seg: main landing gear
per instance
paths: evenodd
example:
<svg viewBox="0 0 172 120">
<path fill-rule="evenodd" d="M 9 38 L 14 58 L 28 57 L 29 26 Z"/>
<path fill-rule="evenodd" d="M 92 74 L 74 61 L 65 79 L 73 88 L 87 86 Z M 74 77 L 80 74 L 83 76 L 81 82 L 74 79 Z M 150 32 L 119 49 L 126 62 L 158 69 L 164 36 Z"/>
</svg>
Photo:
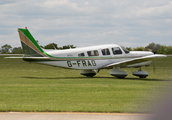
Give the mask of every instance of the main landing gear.
<svg viewBox="0 0 172 120">
<path fill-rule="evenodd" d="M 116 77 L 119 78 L 124 78 L 129 74 L 127 72 L 123 71 L 120 70 L 120 67 L 113 67 L 113 70 L 111 71 L 110 72 L 111 75 Z M 99 71 L 99 70 L 96 72 L 95 70 L 83 70 L 79 72 L 81 73 L 80 74 L 85 76 L 88 77 L 92 77 L 96 75 L 96 73 L 98 73 Z M 138 71 L 135 71 L 131 73 L 135 76 L 137 76 L 141 78 L 145 78 L 149 75 L 148 74 L 146 71 L 142 71 L 141 68 L 141 66 Z"/>
<path fill-rule="evenodd" d="M 119 78 L 124 78 L 129 74 L 127 72 L 123 71 L 120 70 L 120 67 L 114 67 L 112 71 L 110 73 L 111 75 L 116 77 Z"/>
<path fill-rule="evenodd" d="M 123 71 L 120 70 L 120 67 L 114 67 L 112 71 L 110 73 L 111 75 L 116 77 L 119 78 L 124 78 L 128 75 L 127 72 Z M 149 75 L 148 74 L 146 71 L 142 71 L 141 68 L 141 66 L 138 71 L 135 71 L 131 73 L 135 76 L 137 76 L 141 78 L 145 78 Z"/>
<path fill-rule="evenodd" d="M 141 66 L 138 71 L 135 71 L 131 73 L 135 76 L 137 76 L 141 78 L 145 78 L 149 75 L 148 74 L 146 71 L 142 71 L 141 68 Z"/>
<path fill-rule="evenodd" d="M 92 77 L 96 75 L 96 71 L 94 70 L 83 70 L 79 72 L 81 73 L 80 74 L 85 76 L 88 77 Z"/>
</svg>

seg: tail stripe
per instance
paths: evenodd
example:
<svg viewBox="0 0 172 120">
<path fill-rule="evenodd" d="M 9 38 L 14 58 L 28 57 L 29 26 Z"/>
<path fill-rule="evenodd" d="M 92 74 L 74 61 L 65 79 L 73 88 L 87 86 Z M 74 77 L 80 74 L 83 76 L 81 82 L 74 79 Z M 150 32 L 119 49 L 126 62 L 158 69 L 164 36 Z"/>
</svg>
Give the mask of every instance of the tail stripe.
<svg viewBox="0 0 172 120">
<path fill-rule="evenodd" d="M 32 49 L 39 54 L 40 54 L 45 57 L 46 57 L 48 56 L 43 53 L 44 52 L 37 43 L 34 39 L 30 33 L 27 29 L 18 29 L 19 34 L 21 41 L 22 42 Z"/>
</svg>

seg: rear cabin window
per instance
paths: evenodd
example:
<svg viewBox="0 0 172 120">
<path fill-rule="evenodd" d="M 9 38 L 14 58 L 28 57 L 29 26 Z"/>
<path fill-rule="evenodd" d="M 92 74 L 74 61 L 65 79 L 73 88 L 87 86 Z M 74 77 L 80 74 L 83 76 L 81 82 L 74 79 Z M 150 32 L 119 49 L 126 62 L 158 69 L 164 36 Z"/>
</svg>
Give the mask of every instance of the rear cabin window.
<svg viewBox="0 0 172 120">
<path fill-rule="evenodd" d="M 78 54 L 79 57 L 82 57 L 86 55 L 83 53 Z"/>
<path fill-rule="evenodd" d="M 99 54 L 97 50 L 92 50 L 94 51 L 87 51 L 88 56 L 99 56 Z"/>
<path fill-rule="evenodd" d="M 118 47 L 114 47 L 113 46 L 112 51 L 114 55 L 121 54 L 122 54 L 122 52 L 120 48 Z"/>
<path fill-rule="evenodd" d="M 104 49 L 101 50 L 103 55 L 110 55 L 110 52 L 108 48 Z"/>
</svg>

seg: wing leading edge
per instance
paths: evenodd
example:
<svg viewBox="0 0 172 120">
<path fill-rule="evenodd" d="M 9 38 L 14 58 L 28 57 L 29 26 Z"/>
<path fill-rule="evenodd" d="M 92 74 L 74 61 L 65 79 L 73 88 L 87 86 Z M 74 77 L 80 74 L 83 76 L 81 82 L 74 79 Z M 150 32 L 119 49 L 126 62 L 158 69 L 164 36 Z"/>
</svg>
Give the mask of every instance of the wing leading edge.
<svg viewBox="0 0 172 120">
<path fill-rule="evenodd" d="M 126 67 L 131 65 L 140 63 L 145 62 L 151 61 L 158 58 L 168 57 L 165 55 L 155 54 L 153 55 L 146 56 L 142 57 L 136 58 L 131 59 L 118 62 L 109 64 L 102 67 L 102 68 L 113 67 L 115 66 L 120 67 Z"/>
</svg>

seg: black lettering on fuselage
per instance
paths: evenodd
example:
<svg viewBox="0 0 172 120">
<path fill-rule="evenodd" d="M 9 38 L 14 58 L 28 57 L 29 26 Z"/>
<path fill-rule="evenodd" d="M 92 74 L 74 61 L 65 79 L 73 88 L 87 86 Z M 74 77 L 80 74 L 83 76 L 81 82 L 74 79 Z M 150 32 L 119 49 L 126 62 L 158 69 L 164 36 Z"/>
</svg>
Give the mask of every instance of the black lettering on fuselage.
<svg viewBox="0 0 172 120">
<path fill-rule="evenodd" d="M 95 60 L 91 60 L 93 66 L 96 66 L 96 64 Z"/>
<path fill-rule="evenodd" d="M 88 66 L 92 66 L 92 65 L 89 61 L 88 59 Z"/>
<path fill-rule="evenodd" d="M 72 67 L 71 61 L 67 61 L 68 67 Z"/>
<path fill-rule="evenodd" d="M 78 67 L 80 67 L 80 60 L 77 61 Z"/>
<path fill-rule="evenodd" d="M 88 61 L 84 60 L 76 60 L 78 61 L 73 61 L 73 64 L 71 61 L 67 61 L 68 68 L 69 67 L 73 67 L 72 64 L 75 66 L 76 65 L 79 67 L 84 66 L 82 67 L 86 67 L 89 66 L 87 67 L 92 66 L 96 66 L 96 64 L 95 60 L 90 60 L 92 61 L 86 60 Z"/>
<path fill-rule="evenodd" d="M 83 59 L 82 62 L 83 66 L 87 66 L 86 63 L 85 59 L 84 61 Z"/>
</svg>

